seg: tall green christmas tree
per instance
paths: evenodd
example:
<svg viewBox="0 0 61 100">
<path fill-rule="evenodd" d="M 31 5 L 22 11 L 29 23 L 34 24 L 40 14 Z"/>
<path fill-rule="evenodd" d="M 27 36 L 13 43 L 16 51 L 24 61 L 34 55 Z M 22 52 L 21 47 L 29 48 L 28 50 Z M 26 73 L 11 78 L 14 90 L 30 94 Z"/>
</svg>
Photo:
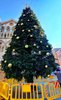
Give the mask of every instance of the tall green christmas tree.
<svg viewBox="0 0 61 100">
<path fill-rule="evenodd" d="M 33 82 L 33 76 L 36 76 L 37 77 L 41 75 L 41 76 L 46 77 L 48 74 L 49 76 L 51 72 L 55 70 L 56 66 L 54 57 L 51 50 L 52 50 L 52 48 L 50 44 L 49 44 L 43 29 L 42 28 L 35 15 L 31 9 L 29 8 L 31 7 L 26 7 L 23 11 L 21 17 L 20 17 L 18 22 L 15 28 L 15 30 L 13 34 L 13 36 L 11 40 L 10 47 L 8 47 L 3 57 L 2 66 L 2 68 L 6 74 L 6 77 L 9 78 L 14 78 L 18 80 L 21 80 L 23 76 L 27 82 Z"/>
</svg>

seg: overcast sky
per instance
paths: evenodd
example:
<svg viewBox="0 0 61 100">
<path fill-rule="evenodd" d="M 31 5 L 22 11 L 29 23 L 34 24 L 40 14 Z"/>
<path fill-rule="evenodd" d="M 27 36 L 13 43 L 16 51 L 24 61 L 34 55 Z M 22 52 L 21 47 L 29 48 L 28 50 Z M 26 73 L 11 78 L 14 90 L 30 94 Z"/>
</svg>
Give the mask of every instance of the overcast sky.
<svg viewBox="0 0 61 100">
<path fill-rule="evenodd" d="M 5 21 L 11 19 L 18 20 L 18 18 L 19 18 L 21 14 L 23 9 L 24 9 L 26 4 L 29 5 L 36 15 L 38 19 L 39 20 L 41 25 L 44 30 L 46 35 L 47 35 L 47 40 L 48 38 L 50 45 L 51 43 L 54 48 L 55 48 L 59 47 L 57 48 L 61 48 L 61 0 L 0 0 L 0 17 L 1 21 Z"/>
</svg>

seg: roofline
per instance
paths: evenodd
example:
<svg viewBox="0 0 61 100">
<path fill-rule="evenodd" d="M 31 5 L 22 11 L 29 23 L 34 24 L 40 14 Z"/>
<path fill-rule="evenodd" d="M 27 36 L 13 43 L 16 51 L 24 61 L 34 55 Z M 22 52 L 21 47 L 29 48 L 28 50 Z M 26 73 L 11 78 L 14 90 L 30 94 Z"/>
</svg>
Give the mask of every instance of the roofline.
<svg viewBox="0 0 61 100">
<path fill-rule="evenodd" d="M 10 19 L 10 20 L 2 22 L 0 22 L 2 25 L 5 24 L 6 24 L 11 21 L 15 22 L 16 23 L 18 22 L 12 19 Z"/>
</svg>

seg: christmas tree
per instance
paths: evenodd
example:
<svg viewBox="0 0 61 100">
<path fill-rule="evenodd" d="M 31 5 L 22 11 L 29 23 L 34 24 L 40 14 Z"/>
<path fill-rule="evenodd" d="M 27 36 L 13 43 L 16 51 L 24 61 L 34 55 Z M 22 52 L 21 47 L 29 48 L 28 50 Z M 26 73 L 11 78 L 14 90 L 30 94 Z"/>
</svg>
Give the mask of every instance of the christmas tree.
<svg viewBox="0 0 61 100">
<path fill-rule="evenodd" d="M 10 45 L 6 50 L 5 55 L 4 53 L 2 64 L 2 68 L 6 74 L 6 77 L 9 78 L 14 78 L 18 80 L 20 80 L 24 77 L 27 82 L 33 82 L 33 78 L 34 76 L 36 77 L 40 76 L 47 77 L 51 72 L 55 70 L 56 66 L 54 57 L 52 53 L 52 47 L 48 42 L 47 38 L 44 32 L 44 31 L 40 25 L 40 24 L 32 10 L 31 11 L 30 7 L 26 7 L 23 11 L 15 28 L 15 30 L 13 34 L 13 36 L 11 40 L 11 43 L 8 45 Z"/>
</svg>

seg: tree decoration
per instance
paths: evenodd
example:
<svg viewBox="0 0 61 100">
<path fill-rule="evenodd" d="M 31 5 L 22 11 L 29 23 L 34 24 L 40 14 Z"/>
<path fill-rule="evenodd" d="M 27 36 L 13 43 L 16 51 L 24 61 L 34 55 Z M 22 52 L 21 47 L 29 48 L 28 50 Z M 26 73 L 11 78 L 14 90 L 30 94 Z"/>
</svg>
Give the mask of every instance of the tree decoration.
<svg viewBox="0 0 61 100">
<path fill-rule="evenodd" d="M 16 39 L 19 39 L 21 37 L 17 36 Z"/>
<path fill-rule="evenodd" d="M 25 14 L 22 15 L 25 16 Z"/>
<path fill-rule="evenodd" d="M 42 38 L 44 35 L 42 32 L 41 34 Z"/>
<path fill-rule="evenodd" d="M 14 28 L 14 31 L 16 31 L 16 28 Z"/>
<path fill-rule="evenodd" d="M 36 25 L 34 25 L 34 28 L 37 29 L 39 27 Z"/>
<path fill-rule="evenodd" d="M 42 43 L 42 41 L 39 42 Z"/>
<path fill-rule="evenodd" d="M 48 68 L 48 65 L 45 65 L 45 68 Z"/>
<path fill-rule="evenodd" d="M 26 48 L 28 48 L 30 46 L 26 44 L 25 47 Z"/>
<path fill-rule="evenodd" d="M 36 47 L 39 48 L 39 46 Z"/>
<path fill-rule="evenodd" d="M 56 69 L 56 65 L 54 57 L 52 53 L 51 46 L 47 40 L 46 36 L 36 17 L 32 10 L 31 10 L 30 7 L 26 8 L 25 8 L 22 13 L 21 17 L 20 17 L 18 22 L 16 26 L 16 30 L 13 34 L 12 38 L 11 39 L 10 48 L 7 48 L 5 53 L 3 57 L 4 61 L 3 59 L 1 63 L 2 64 L 2 68 L 5 73 L 7 78 L 8 78 L 8 77 L 17 79 L 18 81 L 22 79 L 24 77 L 26 81 L 26 82 L 31 83 L 33 82 L 33 78 L 34 76 L 36 77 L 40 76 L 43 77 L 47 77 L 48 74 L 52 74 L 50 73 L 52 72 Z M 46 55 L 48 51 L 51 55 L 52 56 L 47 56 L 48 55 Z M 4 60 L 7 60 L 7 63 L 5 64 Z M 21 25 L 21 23 L 23 23 L 25 24 L 22 24 L 23 26 L 22 28 Z M 49 47 L 47 48 L 46 46 L 48 45 Z M 43 37 L 40 35 L 43 34 Z M 30 20 L 29 22 L 26 20 Z M 13 35 L 17 34 L 16 35 L 16 36 Z M 22 17 L 25 16 L 27 17 Z M 18 39 L 20 40 L 17 40 Z"/>
<path fill-rule="evenodd" d="M 3 62 L 6 63 L 8 61 L 6 60 Z"/>
<path fill-rule="evenodd" d="M 23 19 L 20 20 L 23 21 Z"/>
<path fill-rule="evenodd" d="M 10 64 L 9 62 L 8 67 L 11 68 L 12 66 L 11 62 Z"/>
<path fill-rule="evenodd" d="M 12 50 L 12 55 L 16 55 L 15 49 Z"/>
<path fill-rule="evenodd" d="M 32 13 L 31 16 L 33 16 Z"/>
<path fill-rule="evenodd" d="M 20 25 L 19 23 L 18 26 Z"/>
<path fill-rule="evenodd" d="M 29 19 L 26 21 L 31 21 Z"/>
<path fill-rule="evenodd" d="M 21 31 L 24 32 L 24 29 Z"/>
<path fill-rule="evenodd" d="M 36 46 L 35 42 L 33 45 Z"/>
<path fill-rule="evenodd" d="M 6 47 L 10 47 L 10 45 L 9 45 Z"/>
<path fill-rule="evenodd" d="M 13 53 L 15 50 L 16 49 L 13 49 Z"/>
<path fill-rule="evenodd" d="M 33 37 L 32 33 L 30 36 L 31 37 Z"/>
<path fill-rule="evenodd" d="M 48 52 L 45 54 L 48 56 L 51 54 Z"/>
<path fill-rule="evenodd" d="M 21 27 L 23 24 L 24 23 L 21 23 Z"/>
<path fill-rule="evenodd" d="M 15 35 L 16 37 L 16 34 Z"/>
<path fill-rule="evenodd" d="M 40 54 L 41 54 L 41 51 L 37 52 Z"/>
<path fill-rule="evenodd" d="M 50 75 L 47 76 L 50 77 Z"/>
<path fill-rule="evenodd" d="M 34 53 L 35 54 L 36 54 L 35 50 Z"/>
<path fill-rule="evenodd" d="M 1 64 L 0 62 L 0 66 L 3 66 Z"/>
<path fill-rule="evenodd" d="M 48 45 L 45 46 L 48 48 Z"/>
<path fill-rule="evenodd" d="M 31 30 L 28 30 L 29 33 Z"/>
</svg>

